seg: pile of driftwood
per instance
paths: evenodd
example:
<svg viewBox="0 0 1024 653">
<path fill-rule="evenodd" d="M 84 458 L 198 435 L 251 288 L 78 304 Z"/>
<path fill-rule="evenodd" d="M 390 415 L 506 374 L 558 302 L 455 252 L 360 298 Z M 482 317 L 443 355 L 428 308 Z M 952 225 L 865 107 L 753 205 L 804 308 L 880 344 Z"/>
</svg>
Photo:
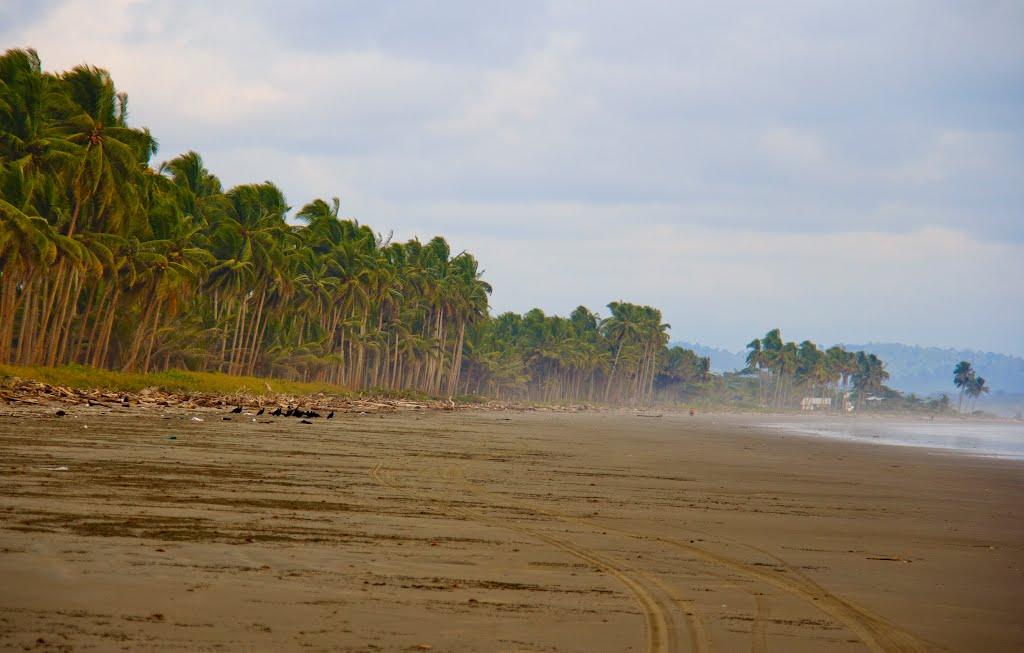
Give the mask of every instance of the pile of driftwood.
<svg viewBox="0 0 1024 653">
<path fill-rule="evenodd" d="M 450 399 L 431 399 L 415 400 L 384 397 L 348 396 L 319 393 L 308 395 L 295 395 L 280 393 L 252 394 L 241 392 L 227 394 L 168 391 L 153 387 L 131 392 L 102 389 L 81 389 L 50 384 L 35 380 L 16 377 L 1 377 L 0 382 L 0 400 L 11 406 L 22 405 L 41 405 L 53 403 L 108 408 L 144 408 L 219 409 L 239 407 L 251 409 L 265 408 L 268 412 L 277 406 L 341 413 L 378 413 L 411 410 L 507 410 L 553 412 L 582 412 L 608 409 L 590 405 L 533 405 L 494 401 L 459 403 Z"/>
<path fill-rule="evenodd" d="M 457 403 L 452 400 L 414 400 L 380 397 L 374 398 L 338 396 L 319 393 L 312 395 L 267 394 L 263 395 L 240 393 L 222 394 L 166 391 L 156 388 L 148 388 L 135 392 L 128 392 L 99 389 L 82 389 L 53 385 L 34 380 L 8 377 L 0 385 L 0 399 L 11 404 L 41 404 L 54 402 L 110 408 L 148 407 L 152 408 L 175 407 L 186 409 L 236 407 L 253 408 L 281 406 L 291 406 L 319 410 L 331 410 L 342 413 L 394 412 L 401 410 L 435 410 L 502 409 L 510 406 L 493 402 L 466 404 Z"/>
</svg>

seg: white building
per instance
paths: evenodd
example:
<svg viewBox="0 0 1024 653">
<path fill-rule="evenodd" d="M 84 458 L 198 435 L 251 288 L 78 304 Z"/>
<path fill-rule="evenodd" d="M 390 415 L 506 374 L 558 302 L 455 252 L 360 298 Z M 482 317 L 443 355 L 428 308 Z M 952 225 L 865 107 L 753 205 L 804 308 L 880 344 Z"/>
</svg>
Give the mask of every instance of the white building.
<svg viewBox="0 0 1024 653">
<path fill-rule="evenodd" d="M 830 398 L 804 397 L 801 402 L 801 410 L 808 411 L 831 408 L 832 404 L 832 399 Z"/>
</svg>

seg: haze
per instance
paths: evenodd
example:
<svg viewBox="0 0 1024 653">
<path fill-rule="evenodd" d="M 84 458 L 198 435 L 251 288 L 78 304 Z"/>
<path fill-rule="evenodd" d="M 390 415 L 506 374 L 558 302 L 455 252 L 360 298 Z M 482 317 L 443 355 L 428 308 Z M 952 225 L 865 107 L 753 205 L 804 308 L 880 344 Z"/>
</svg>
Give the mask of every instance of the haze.
<svg viewBox="0 0 1024 653">
<path fill-rule="evenodd" d="M 86 2 L 7 2 L 0 10 L 0 45 L 37 48 L 48 71 L 86 62 L 106 67 L 129 97 L 133 124 L 149 126 L 161 140 L 160 161 L 195 148 L 227 185 L 269 179 L 280 185 L 295 208 L 316 197 L 342 196 L 343 212 L 399 238 L 440 234 L 478 256 L 494 289 L 492 310 L 568 312 L 580 302 L 597 309 L 618 298 L 662 307 L 674 337 L 734 349 L 775 325 L 792 338 L 824 342 L 898 341 L 1022 354 L 1024 243 L 1024 4 L 1008 2 L 864 2 L 844 7 L 814 3 L 559 3 L 314 3 Z"/>
</svg>

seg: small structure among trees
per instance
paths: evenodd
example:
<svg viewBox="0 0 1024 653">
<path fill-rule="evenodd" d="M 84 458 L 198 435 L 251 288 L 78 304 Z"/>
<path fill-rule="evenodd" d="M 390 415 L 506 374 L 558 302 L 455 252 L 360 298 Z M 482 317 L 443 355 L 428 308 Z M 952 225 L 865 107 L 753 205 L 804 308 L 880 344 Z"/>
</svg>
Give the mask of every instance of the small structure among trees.
<svg viewBox="0 0 1024 653">
<path fill-rule="evenodd" d="M 801 410 L 805 411 L 824 410 L 830 409 L 832 405 L 832 399 L 829 397 L 804 397 L 801 401 Z"/>
</svg>

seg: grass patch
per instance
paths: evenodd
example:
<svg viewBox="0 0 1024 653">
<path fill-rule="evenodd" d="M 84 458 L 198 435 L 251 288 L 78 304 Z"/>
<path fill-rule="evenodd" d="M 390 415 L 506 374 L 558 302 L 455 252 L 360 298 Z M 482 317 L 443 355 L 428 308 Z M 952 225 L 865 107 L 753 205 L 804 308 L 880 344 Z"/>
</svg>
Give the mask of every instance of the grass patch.
<svg viewBox="0 0 1024 653">
<path fill-rule="evenodd" d="M 454 402 L 461 404 L 482 404 L 487 402 L 488 398 L 483 396 L 472 394 L 459 394 L 454 397 Z"/>
<path fill-rule="evenodd" d="M 311 383 L 245 376 L 236 376 L 219 373 L 175 370 L 145 374 L 119 372 L 78 365 L 55 367 L 31 367 L 0 365 L 0 377 L 17 377 L 36 380 L 53 385 L 84 389 L 100 389 L 117 391 L 136 392 L 146 388 L 155 388 L 170 392 L 191 392 L 221 394 L 243 393 L 257 395 L 287 394 L 306 395 L 320 393 L 345 396 L 356 396 L 345 387 L 320 383 Z"/>
</svg>

